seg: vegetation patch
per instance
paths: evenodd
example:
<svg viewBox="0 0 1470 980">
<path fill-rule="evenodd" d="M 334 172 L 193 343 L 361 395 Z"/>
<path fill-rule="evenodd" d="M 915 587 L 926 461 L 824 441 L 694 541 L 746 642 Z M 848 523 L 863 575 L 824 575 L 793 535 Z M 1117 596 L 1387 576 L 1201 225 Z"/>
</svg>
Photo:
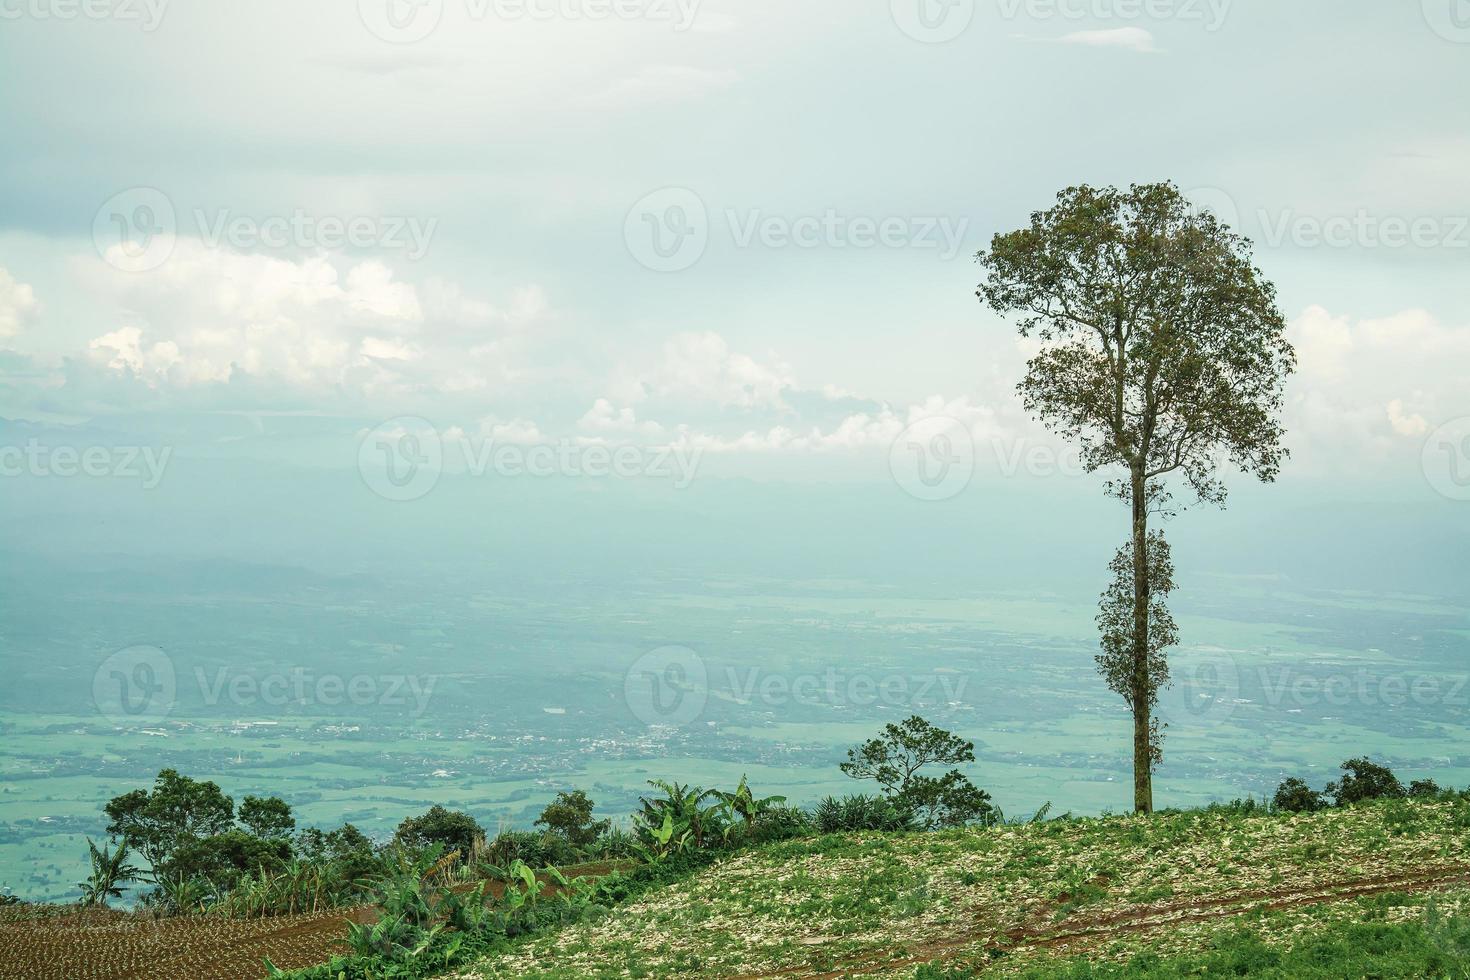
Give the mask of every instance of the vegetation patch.
<svg viewBox="0 0 1470 980">
<path fill-rule="evenodd" d="M 1377 923 L 1405 931 L 1426 930 L 1427 896 L 1440 895 L 1442 956 L 1457 957 L 1460 913 L 1470 892 L 1470 801 L 1448 798 L 1430 802 L 1390 800 L 1305 814 L 1272 814 L 1252 803 L 1184 813 L 1078 819 L 919 834 L 850 834 L 765 845 L 728 858 L 698 876 L 613 910 L 604 918 L 526 940 L 457 975 L 462 978 L 659 976 L 692 971 L 714 976 L 915 975 L 937 963 L 948 969 L 1087 976 L 1078 955 L 1101 969 L 1173 956 L 1186 965 L 1245 955 L 1248 933 L 1281 955 L 1321 934 L 1325 943 L 1354 924 Z"/>
</svg>

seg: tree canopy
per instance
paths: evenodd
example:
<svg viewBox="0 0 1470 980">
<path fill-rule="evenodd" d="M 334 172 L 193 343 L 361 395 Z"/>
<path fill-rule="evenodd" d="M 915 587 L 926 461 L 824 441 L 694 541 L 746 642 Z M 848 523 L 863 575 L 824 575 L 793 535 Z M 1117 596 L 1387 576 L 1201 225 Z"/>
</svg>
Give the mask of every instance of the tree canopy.
<svg viewBox="0 0 1470 980">
<path fill-rule="evenodd" d="M 152 790 L 135 790 L 112 799 L 104 808 L 110 820 L 107 834 L 128 839 L 155 869 L 173 850 L 185 842 L 222 833 L 232 828 L 234 823 L 234 802 L 213 781 L 199 781 L 180 775 L 175 769 L 164 769 L 158 773 Z"/>
<path fill-rule="evenodd" d="M 990 250 L 977 256 L 988 275 L 977 294 L 997 313 L 1019 316 L 1019 334 L 1039 342 L 1018 387 L 1027 408 L 1051 428 L 1078 443 L 1089 471 L 1116 463 L 1140 474 L 1155 492 L 1160 478 L 1178 472 L 1202 501 L 1222 502 L 1227 494 L 1216 465 L 1219 452 L 1240 469 L 1266 481 L 1274 479 L 1285 456 L 1279 420 L 1285 379 L 1295 368 L 1295 352 L 1284 336 L 1285 320 L 1277 305 L 1275 287 L 1253 263 L 1249 243 L 1208 213 L 1196 213 L 1172 183 L 1133 185 L 1128 191 L 1080 186 L 1061 191 L 1053 208 L 1032 214 L 1029 227 L 995 237 Z"/>
</svg>

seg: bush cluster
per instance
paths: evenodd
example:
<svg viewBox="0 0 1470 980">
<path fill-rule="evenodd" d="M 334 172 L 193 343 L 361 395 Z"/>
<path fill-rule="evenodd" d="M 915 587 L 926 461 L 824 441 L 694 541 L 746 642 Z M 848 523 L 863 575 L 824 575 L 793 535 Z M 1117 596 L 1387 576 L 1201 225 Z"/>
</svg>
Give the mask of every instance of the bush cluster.
<svg viewBox="0 0 1470 980">
<path fill-rule="evenodd" d="M 1289 777 L 1278 787 L 1272 802 L 1273 809 L 1280 812 L 1307 813 L 1381 799 L 1435 799 L 1446 793 L 1431 779 L 1415 780 L 1406 788 L 1391 770 L 1366 758 L 1353 758 L 1342 763 L 1340 778 L 1329 782 L 1323 791 L 1313 790 L 1306 781 L 1297 777 Z"/>
</svg>

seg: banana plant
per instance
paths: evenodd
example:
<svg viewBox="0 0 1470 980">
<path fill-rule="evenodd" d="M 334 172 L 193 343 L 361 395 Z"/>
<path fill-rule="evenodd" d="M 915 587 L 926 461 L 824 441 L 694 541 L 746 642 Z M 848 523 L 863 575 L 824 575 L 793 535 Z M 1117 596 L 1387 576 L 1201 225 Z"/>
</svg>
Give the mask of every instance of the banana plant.
<svg viewBox="0 0 1470 980">
<path fill-rule="evenodd" d="M 529 866 L 518 859 L 509 866 L 508 882 L 502 900 L 510 912 L 514 913 L 526 905 L 536 903 L 544 887 L 543 883 Z"/>
<path fill-rule="evenodd" d="M 764 798 L 755 798 L 748 785 L 747 777 L 743 774 L 737 789 L 732 793 L 716 791 L 718 796 L 732 815 L 740 817 L 748 829 L 758 817 L 775 807 L 786 802 L 787 797 L 778 795 Z"/>
<path fill-rule="evenodd" d="M 105 906 L 110 898 L 121 898 L 124 883 L 138 880 L 142 873 L 140 869 L 128 863 L 129 843 L 125 837 L 115 848 L 108 845 L 98 848 L 91 839 L 87 838 L 91 868 L 87 881 L 77 883 L 83 892 L 81 904 L 87 906 Z"/>
<path fill-rule="evenodd" d="M 634 816 L 635 825 L 650 837 L 654 845 L 650 848 L 635 842 L 631 845 L 645 862 L 654 863 L 663 859 L 674 853 L 682 852 L 689 847 L 693 833 L 686 821 L 676 821 L 671 811 L 664 809 L 662 823 L 657 826 L 643 822 L 646 818 L 641 814 Z"/>
<path fill-rule="evenodd" d="M 703 847 L 710 836 L 723 833 L 726 809 L 723 803 L 711 806 L 703 806 L 706 800 L 720 797 L 718 791 L 658 780 L 650 780 L 649 784 L 664 793 L 663 798 L 640 797 L 642 810 L 635 818 L 635 822 L 651 833 L 653 828 L 662 826 L 664 817 L 670 817 L 675 827 L 675 838 L 687 830 L 690 844 L 697 849 Z M 666 841 L 659 844 L 667 850 L 668 845 Z"/>
<path fill-rule="evenodd" d="M 451 891 L 445 895 L 437 910 L 447 926 L 458 933 L 475 933 L 481 930 L 489 917 L 485 902 L 485 896 L 488 882 L 482 882 L 463 893 Z"/>
</svg>

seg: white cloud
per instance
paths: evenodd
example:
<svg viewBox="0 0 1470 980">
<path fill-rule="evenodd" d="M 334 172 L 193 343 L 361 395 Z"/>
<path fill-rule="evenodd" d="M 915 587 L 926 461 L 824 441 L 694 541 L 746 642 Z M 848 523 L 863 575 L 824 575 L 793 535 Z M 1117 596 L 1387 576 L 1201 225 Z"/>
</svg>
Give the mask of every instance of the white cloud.
<svg viewBox="0 0 1470 980">
<path fill-rule="evenodd" d="M 887 451 L 906 428 L 924 419 L 935 417 L 951 418 L 961 423 L 977 443 L 1002 437 L 1005 433 L 994 408 L 975 404 L 967 397 L 949 399 L 937 394 L 899 413 L 886 405 L 871 411 L 850 414 L 827 428 L 814 426 L 802 432 L 788 425 L 775 425 L 764 431 L 747 431 L 733 437 L 697 431 L 688 426 L 679 426 L 676 442 L 681 447 L 715 453 L 762 452 L 838 452 Z"/>
<path fill-rule="evenodd" d="M 1099 47 L 1114 47 L 1123 48 L 1139 52 L 1150 53 L 1157 51 L 1152 33 L 1146 29 L 1134 27 L 1112 29 L 1079 31 L 1070 33 L 1058 39 L 1059 43 Z"/>
<path fill-rule="evenodd" d="M 24 324 L 39 310 L 39 304 L 35 297 L 34 290 L 27 284 L 16 281 L 4 267 L 0 265 L 0 339 L 16 336 Z"/>
<path fill-rule="evenodd" d="M 548 314 L 546 296 L 534 285 L 515 291 L 504 310 L 463 295 L 457 286 L 434 281 L 422 297 L 416 285 L 399 280 L 391 268 L 377 259 L 348 264 L 325 254 L 297 260 L 208 248 L 195 240 L 180 239 L 168 261 L 151 272 L 135 274 L 93 269 L 94 284 L 115 309 L 126 310 L 125 325 L 97 336 L 88 346 L 96 359 L 111 370 L 134 374 L 152 386 L 234 382 L 245 376 L 316 390 L 344 387 L 358 392 L 473 391 L 504 381 L 511 372 L 505 338 Z"/>
<path fill-rule="evenodd" d="M 180 361 L 178 346 L 170 341 L 163 341 L 152 344 L 144 351 L 141 327 L 131 326 L 121 328 L 90 341 L 89 350 L 101 357 L 109 368 L 141 375 L 154 375 L 163 374 Z"/>
<path fill-rule="evenodd" d="M 1361 462 L 1361 454 L 1382 454 L 1399 448 L 1416 450 L 1425 432 L 1451 419 L 1470 414 L 1470 392 L 1465 383 L 1465 366 L 1470 363 L 1470 329 L 1443 324 L 1425 310 L 1409 310 L 1383 318 L 1354 321 L 1346 316 L 1336 316 L 1320 306 L 1312 306 L 1291 322 L 1289 335 L 1298 350 L 1298 374 L 1288 384 L 1287 428 L 1292 446 L 1317 459 L 1332 455 Z"/>
<path fill-rule="evenodd" d="M 745 409 L 786 409 L 783 393 L 795 386 L 789 367 L 773 358 L 765 364 L 745 354 L 734 352 L 719 334 L 709 331 L 680 333 L 663 345 L 662 356 L 650 368 L 625 370 L 614 381 L 615 394 L 621 401 L 636 402 L 651 398 L 688 403 Z"/>
<path fill-rule="evenodd" d="M 1387 415 L 1391 425 L 1396 433 L 1406 436 L 1424 436 L 1429 430 L 1429 426 L 1426 420 L 1420 415 L 1406 413 L 1400 400 L 1394 399 L 1387 405 Z"/>
<path fill-rule="evenodd" d="M 532 445 L 545 443 L 547 439 L 535 422 L 519 418 L 503 421 L 490 417 L 481 421 L 480 429 L 482 434 L 496 443 L 524 445 Z"/>
<path fill-rule="evenodd" d="M 639 422 L 633 409 L 627 406 L 617 410 L 607 398 L 599 398 L 584 416 L 578 422 L 579 429 L 596 434 L 600 437 L 611 435 L 644 435 L 656 438 L 663 433 L 663 427 L 655 422 Z"/>
<path fill-rule="evenodd" d="M 392 319 L 414 322 L 422 320 L 422 313 L 415 288 L 407 283 L 393 282 L 393 271 L 381 261 L 371 260 L 353 266 L 346 276 L 346 298 L 355 312 L 363 312 Z"/>
</svg>

